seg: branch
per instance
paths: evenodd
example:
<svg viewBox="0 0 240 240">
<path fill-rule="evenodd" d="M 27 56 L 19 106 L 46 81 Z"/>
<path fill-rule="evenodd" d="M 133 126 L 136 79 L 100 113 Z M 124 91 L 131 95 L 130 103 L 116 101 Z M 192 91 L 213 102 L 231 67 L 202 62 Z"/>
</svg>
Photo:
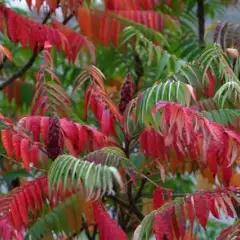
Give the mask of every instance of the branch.
<svg viewBox="0 0 240 240">
<path fill-rule="evenodd" d="M 138 93 L 139 89 L 139 85 L 140 81 L 144 74 L 144 71 L 141 59 L 140 58 L 136 52 L 135 50 L 134 52 L 134 58 L 135 70 L 137 77 L 135 81 L 135 94 Z"/>
<path fill-rule="evenodd" d="M 130 206 L 133 206 L 135 204 L 133 199 L 132 192 L 132 181 L 130 177 L 129 178 L 128 174 L 126 174 L 127 186 L 127 194 Z M 130 142 L 126 136 L 125 138 L 125 148 L 124 150 L 127 157 L 129 157 L 130 149 Z"/>
<path fill-rule="evenodd" d="M 126 223 L 128 224 L 129 221 L 131 216 L 131 214 L 133 211 L 140 220 L 141 220 L 145 217 L 144 216 L 137 207 L 136 204 L 138 200 L 139 200 L 142 195 L 142 192 L 147 181 L 147 179 L 143 178 L 140 187 L 134 199 L 133 199 L 131 195 L 131 198 L 129 198 L 130 207 L 129 212 L 129 214 L 125 220 Z M 130 200 L 132 201 L 130 204 Z M 128 178 L 130 178 L 129 176 Z M 132 192 L 132 189 L 131 190 Z"/>
<path fill-rule="evenodd" d="M 83 220 L 83 223 L 82 224 L 85 231 L 86 235 L 89 240 L 92 240 L 92 238 L 88 228 L 88 224 Z"/>
<path fill-rule="evenodd" d="M 145 178 L 143 179 L 142 179 L 140 187 L 135 197 L 134 202 L 137 203 L 140 198 L 141 198 L 144 187 L 147 182 L 147 179 Z"/>
<path fill-rule="evenodd" d="M 22 74 L 20 72 L 20 69 L 19 71 L 13 75 L 7 80 L 6 81 L 6 82 L 9 81 L 11 82 L 5 84 L 9 85 L 7 84 L 9 84 L 17 78 L 21 76 Z M 44 18 L 42 22 L 42 24 L 46 24 L 51 15 L 52 12 L 50 10 Z M 30 60 L 34 62 L 35 59 L 31 59 L 34 58 L 34 54 L 35 52 L 37 53 L 37 48 L 35 47 L 36 49 L 34 49 L 32 57 L 29 59 L 28 63 L 22 68 L 26 67 L 27 64 L 28 64 L 28 65 L 31 64 L 30 68 L 32 65 L 30 61 Z M 7 58 L 5 55 L 3 61 L 0 65 L 0 69 L 2 69 L 5 62 L 6 62 Z M 0 90 L 2 90 L 5 86 L 4 85 L 5 81 L 3 84 L 0 84 Z M 17 73 L 21 75 L 19 76 L 15 76 L 18 74 Z M 13 79 L 13 80 L 11 79 L 12 77 Z"/>
<path fill-rule="evenodd" d="M 111 195 L 107 195 L 106 197 L 114 201 L 120 205 L 127 209 L 129 208 L 129 206 L 126 202 L 121 199 L 116 197 L 117 196 Z"/>
<path fill-rule="evenodd" d="M 71 14 L 67 17 L 65 17 L 67 18 L 63 20 L 62 24 L 65 25 L 69 22 L 74 15 L 72 14 Z"/>
<path fill-rule="evenodd" d="M 136 205 L 134 205 L 130 206 L 130 205 L 121 199 L 116 197 L 117 196 L 111 195 L 107 195 L 106 197 L 114 201 L 120 205 L 121 206 L 131 211 L 137 216 L 139 220 L 142 220 L 144 216 L 139 210 L 138 208 L 133 208 L 131 207 Z"/>
<path fill-rule="evenodd" d="M 31 68 L 35 61 L 38 55 L 43 49 L 42 48 L 39 52 L 37 45 L 36 45 L 33 51 L 33 53 L 29 60 L 28 61 L 24 66 L 2 83 L 0 85 L 0 90 L 2 90 L 17 79 L 18 78 L 22 76 L 29 68 Z M 50 17 L 52 12 L 50 10 L 47 15 L 45 17 L 42 22 L 42 24 L 45 24 L 48 20 Z M 73 16 L 72 14 L 68 16 L 63 22 L 64 26 Z"/>
<path fill-rule="evenodd" d="M 136 203 L 134 198 L 133 200 L 132 191 L 132 181 L 129 175 L 127 174 L 126 173 L 127 187 L 127 193 L 129 204 L 129 215 L 127 217 L 126 223 L 127 225 L 130 219 L 130 215 L 133 211 L 137 217 L 141 220 L 145 217 L 144 216 L 141 211 L 137 208 Z M 124 150 L 127 157 L 129 157 L 130 151 L 130 143 L 129 139 L 125 136 L 125 148 Z"/>
<path fill-rule="evenodd" d="M 15 73 L 2 83 L 0 85 L 0 90 L 2 90 L 7 86 L 17 79 L 18 78 L 22 76 L 29 68 L 31 68 L 37 57 L 38 55 L 37 48 L 36 46 L 31 57 L 28 61 L 20 70 Z"/>
<path fill-rule="evenodd" d="M 201 46 L 204 45 L 205 26 L 205 19 L 204 4 L 204 0 L 198 0 L 197 3 L 197 9 L 198 23 L 199 39 L 199 43 Z"/>
</svg>

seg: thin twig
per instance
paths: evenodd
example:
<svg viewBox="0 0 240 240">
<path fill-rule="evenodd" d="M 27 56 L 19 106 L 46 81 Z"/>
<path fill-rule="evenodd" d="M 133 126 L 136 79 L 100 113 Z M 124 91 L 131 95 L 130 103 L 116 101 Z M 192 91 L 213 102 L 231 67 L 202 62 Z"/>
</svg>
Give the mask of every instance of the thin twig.
<svg viewBox="0 0 240 240">
<path fill-rule="evenodd" d="M 17 79 L 18 78 L 22 76 L 29 68 L 31 68 L 36 59 L 38 55 L 38 53 L 35 49 L 37 49 L 37 48 L 36 46 L 31 57 L 30 58 L 26 64 L 20 69 L 6 80 L 2 83 L 0 85 L 0 90 L 2 90 Z"/>
<path fill-rule="evenodd" d="M 71 14 L 67 17 L 65 17 L 67 18 L 63 20 L 62 24 L 65 25 L 69 22 L 74 15 L 72 14 Z"/>
<path fill-rule="evenodd" d="M 136 52 L 135 50 L 133 56 L 134 56 L 135 70 L 137 77 L 135 83 L 135 94 L 137 94 L 139 90 L 140 85 L 139 87 L 139 85 L 140 81 L 144 74 L 144 71 L 141 60 L 137 53 Z"/>
<path fill-rule="evenodd" d="M 82 225 L 85 231 L 86 235 L 87 236 L 89 240 L 93 240 L 92 239 L 91 235 L 88 229 L 88 225 L 83 219 L 83 221 Z"/>
<path fill-rule="evenodd" d="M 144 216 L 141 211 L 140 211 L 136 205 L 132 195 L 132 181 L 129 175 L 127 173 L 126 175 L 126 179 L 128 183 L 127 184 L 127 194 L 130 208 L 129 209 L 129 214 L 124 222 L 125 223 L 123 227 L 125 228 L 127 225 L 131 217 L 131 213 L 133 212 L 137 216 L 139 220 L 141 220 L 145 217 Z M 130 151 L 130 142 L 128 138 L 126 136 L 125 139 L 125 146 L 124 150 L 127 157 L 129 157 Z"/>
<path fill-rule="evenodd" d="M 42 22 L 42 24 L 46 24 L 50 17 L 51 17 L 52 11 L 48 11 L 48 12 L 44 18 Z"/>
<path fill-rule="evenodd" d="M 130 209 L 129 214 L 126 219 L 127 224 L 128 223 L 130 219 L 132 211 L 134 211 L 134 207 L 135 205 L 137 210 L 138 209 L 137 207 L 137 203 L 140 198 L 141 198 L 144 187 L 147 182 L 147 179 L 145 178 L 143 179 L 142 179 L 140 187 L 133 201 L 132 208 Z M 144 217 L 143 215 L 142 213 L 142 217 Z"/>
<path fill-rule="evenodd" d="M 127 186 L 127 193 L 130 205 L 132 205 L 134 203 L 132 195 L 132 183 L 131 179 L 128 174 L 126 174 L 126 178 L 128 183 Z M 126 136 L 125 138 L 125 146 L 124 151 L 127 157 L 129 157 L 130 149 L 130 142 Z"/>
<path fill-rule="evenodd" d="M 37 57 L 39 52 L 38 49 L 38 45 L 36 44 L 34 48 L 32 56 L 30 58 L 26 64 L 20 69 L 6 80 L 1 84 L 0 85 L 0 90 L 2 90 L 7 86 L 17 79 L 18 78 L 22 76 L 29 68 L 31 68 L 35 61 Z M 52 12 L 50 10 L 45 17 L 42 22 L 42 24 L 46 24 L 51 15 Z"/>
<path fill-rule="evenodd" d="M 26 64 L 20 69 L 6 80 L 2 83 L 0 85 L 0 90 L 2 90 L 7 86 L 13 82 L 18 78 L 22 76 L 29 68 L 31 68 L 35 61 L 38 55 L 43 49 L 41 49 L 39 50 L 37 45 L 36 45 L 33 51 L 33 53 L 32 55 Z M 44 19 L 42 23 L 43 24 L 45 24 L 48 20 L 50 17 L 52 12 L 50 10 Z M 66 18 L 63 22 L 63 24 L 66 24 L 73 16 L 73 14 L 72 14 Z"/>
<path fill-rule="evenodd" d="M 25 139 L 25 136 L 24 136 L 20 134 L 19 135 L 19 131 L 18 133 L 11 125 L 8 125 L 4 122 L 0 120 L 1 125 L 2 124 L 9 129 L 20 136 L 20 137 Z M 47 155 L 48 154 L 47 151 L 45 151 L 42 147 L 38 146 L 39 151 L 40 150 Z M 34 141 L 32 141 L 28 139 L 28 141 L 30 144 L 34 145 Z M 28 135 L 27 137 L 29 137 Z"/>
<path fill-rule="evenodd" d="M 7 156 L 1 153 L 0 154 L 0 155 L 4 157 L 4 158 L 9 160 L 19 165 L 23 166 L 23 163 L 20 162 L 10 158 Z M 47 171 L 43 169 L 34 167 L 35 166 L 31 166 L 29 167 L 35 169 L 44 173 L 47 173 Z"/>
<path fill-rule="evenodd" d="M 97 228 L 98 230 L 96 223 L 94 226 L 93 236 L 92 234 L 92 239 L 95 240 L 97 233 Z"/>
</svg>

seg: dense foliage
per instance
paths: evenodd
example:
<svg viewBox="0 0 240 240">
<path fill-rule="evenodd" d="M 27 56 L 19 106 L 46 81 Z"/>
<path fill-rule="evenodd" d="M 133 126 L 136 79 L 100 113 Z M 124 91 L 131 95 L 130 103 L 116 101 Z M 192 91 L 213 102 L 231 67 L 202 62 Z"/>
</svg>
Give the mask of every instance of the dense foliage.
<svg viewBox="0 0 240 240">
<path fill-rule="evenodd" d="M 1 142 L 0 155 L 0 238 L 4 240 L 13 239 L 131 239 L 138 240 L 154 238 L 158 240 L 187 239 L 235 239 L 240 236 L 239 209 L 240 175 L 238 166 L 240 157 L 240 112 L 238 108 L 240 103 L 240 60 L 238 52 L 240 44 L 239 25 L 228 21 L 213 24 L 205 31 L 204 17 L 213 18 L 224 10 L 227 5 L 236 3 L 236 1 L 170 0 L 106 0 L 102 1 L 86 0 L 27 0 L 28 11 L 16 9 L 10 0 L 0 3 L 0 85 L 1 93 L 0 112 Z M 212 39 L 207 37 L 209 32 L 213 35 Z M 27 14 L 34 15 L 33 20 Z"/>
</svg>

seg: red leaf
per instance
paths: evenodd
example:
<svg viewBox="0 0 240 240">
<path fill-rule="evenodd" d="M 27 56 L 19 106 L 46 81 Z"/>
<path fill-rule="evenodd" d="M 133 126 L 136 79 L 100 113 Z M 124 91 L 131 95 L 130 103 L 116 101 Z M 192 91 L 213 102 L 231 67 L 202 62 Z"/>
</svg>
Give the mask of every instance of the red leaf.
<svg viewBox="0 0 240 240">
<path fill-rule="evenodd" d="M 91 97 L 92 92 L 90 86 L 89 86 L 85 94 L 84 99 L 84 119 L 87 119 L 88 114 L 88 110 Z M 93 102 L 95 100 L 94 98 Z M 91 103 L 92 105 L 92 100 Z M 92 107 L 93 109 L 93 106 Z"/>
<path fill-rule="evenodd" d="M 233 219 L 235 216 L 235 211 L 232 203 L 230 197 L 226 196 L 228 195 L 223 195 L 223 200 L 225 204 L 227 210 L 228 216 L 232 217 Z"/>
<path fill-rule="evenodd" d="M 31 130 L 32 128 L 33 137 L 34 141 L 35 141 L 39 142 L 40 140 L 40 125 L 41 117 L 37 116 L 36 117 L 32 117 L 32 123 Z"/>
<path fill-rule="evenodd" d="M 119 40 L 118 41 L 120 29 L 125 26 L 122 22 L 107 15 L 98 11 L 97 14 L 93 11 L 91 11 L 82 7 L 78 9 L 78 17 L 77 15 L 79 25 L 84 35 L 95 42 L 99 43 L 99 39 L 107 48 L 109 45 L 110 40 L 116 45 L 118 44 Z M 127 19 L 144 25 L 157 31 L 163 32 L 164 27 L 165 23 L 165 19 L 172 21 L 176 21 L 169 18 L 167 15 L 156 13 L 152 11 L 143 11 L 140 9 L 140 5 L 138 1 L 136 1 L 132 4 L 129 3 L 129 0 L 124 3 L 117 0 L 116 1 L 112 6 L 112 3 L 108 3 L 107 7 L 109 6 L 111 9 L 110 13 L 115 14 Z M 131 9 L 134 6 L 139 9 Z M 130 9 L 126 9 L 128 6 Z M 111 32 L 111 34 L 108 33 Z"/>
<path fill-rule="evenodd" d="M 215 176 L 217 172 L 218 168 L 218 161 L 217 163 L 218 157 L 218 146 L 215 146 L 219 143 L 217 142 L 212 139 L 211 138 L 210 146 L 207 150 L 206 157 L 207 159 L 207 163 L 211 171 L 214 175 Z"/>
<path fill-rule="evenodd" d="M 185 216 L 182 202 L 178 201 L 177 203 L 176 201 L 175 208 L 175 213 L 178 226 L 179 232 L 182 240 L 183 239 L 184 239 L 186 227 L 185 223 L 186 219 L 185 221 Z"/>
<path fill-rule="evenodd" d="M 7 33 L 11 41 L 15 43 L 20 42 L 24 48 L 28 46 L 32 49 L 34 49 L 37 42 L 39 49 L 44 48 L 44 43 L 47 41 L 56 46 L 58 50 L 63 45 L 69 44 L 68 43 L 65 37 L 58 31 L 52 27 L 43 25 L 16 13 L 8 8 L 6 8 L 2 3 L 0 6 L 0 15 L 3 15 L 3 19 L 0 20 L 6 20 Z M 40 2 L 39 0 L 35 3 L 37 3 L 37 7 L 39 10 L 40 6 L 38 5 Z M 0 30 L 3 31 L 4 29 L 0 26 Z"/>
<path fill-rule="evenodd" d="M 153 116 L 158 111 L 159 116 L 156 117 L 159 118 L 159 126 L 155 126 L 156 130 L 152 129 L 146 129 L 141 133 L 140 140 L 141 149 L 149 156 L 153 158 L 160 157 L 159 162 L 169 156 L 176 156 L 179 162 L 187 158 L 192 161 L 196 161 L 202 171 L 208 166 L 213 174 L 216 175 L 219 166 L 222 171 L 225 186 L 228 186 L 232 173 L 232 164 L 235 163 L 240 156 L 240 150 L 239 146 L 240 142 L 240 138 L 238 133 L 226 128 L 221 125 L 208 120 L 194 110 L 185 107 L 177 103 L 173 103 L 160 101 L 153 110 Z M 156 143 L 156 140 L 164 142 L 164 146 Z M 175 163 L 174 169 L 178 167 Z M 181 167 L 182 163 L 178 165 Z M 150 122 L 145 124 L 151 124 Z"/>
<path fill-rule="evenodd" d="M 104 134 L 108 136 L 110 132 L 111 128 L 111 118 L 110 111 L 107 109 L 103 111 L 101 122 L 101 130 Z"/>
<path fill-rule="evenodd" d="M 49 195 L 48 186 L 48 181 L 46 177 L 41 177 L 31 181 L 27 182 L 11 191 L 9 194 L 0 198 L 0 210 L 1 214 L 0 219 L 0 233 L 2 238 L 7 240 L 10 239 L 23 240 L 24 238 L 23 233 L 26 232 L 29 223 L 28 212 L 29 208 L 31 211 L 31 219 L 37 219 L 42 210 L 43 203 L 46 199 L 51 205 L 52 203 Z M 55 205 L 68 196 L 61 196 L 54 193 L 55 197 L 54 201 Z"/>
<path fill-rule="evenodd" d="M 194 209 L 192 203 L 192 197 L 187 197 L 185 201 L 186 203 L 187 212 L 189 221 L 190 223 L 190 227 L 192 233 L 192 231 L 194 226 L 194 222 L 195 216 Z"/>
<path fill-rule="evenodd" d="M 159 157 L 158 153 L 160 152 L 156 149 L 159 149 L 157 145 L 156 144 L 155 132 L 154 131 L 150 131 L 149 133 L 148 131 L 147 139 L 147 143 L 149 147 L 149 151 L 150 157 L 151 155 L 154 159 L 155 158 Z"/>
<path fill-rule="evenodd" d="M 225 186 L 229 186 L 230 181 L 232 176 L 233 170 L 231 166 L 229 167 L 226 166 L 227 164 L 225 161 L 221 167 L 222 172 L 223 176 L 224 184 Z"/>
<path fill-rule="evenodd" d="M 41 210 L 43 202 L 42 190 L 40 184 L 34 183 L 34 185 L 33 183 L 31 187 L 30 185 L 30 190 L 31 190 L 33 197 L 35 205 L 36 203 L 37 210 Z"/>
<path fill-rule="evenodd" d="M 116 48 L 119 44 L 119 36 L 121 28 L 120 23 L 115 19 L 113 19 L 112 22 L 112 37 L 111 35 L 113 43 Z"/>
<path fill-rule="evenodd" d="M 218 202 L 216 197 L 215 196 L 211 196 L 213 197 L 209 197 L 211 198 L 207 201 L 209 209 L 212 214 L 215 218 L 219 219 L 220 215 Z"/>
<path fill-rule="evenodd" d="M 150 131 L 146 129 L 146 130 L 141 133 L 140 138 L 140 144 L 142 151 L 146 154 L 144 155 L 149 156 L 150 154 L 148 149 L 149 149 L 147 140 L 148 138 L 148 131 Z"/>
<path fill-rule="evenodd" d="M 209 80 L 207 94 L 208 97 L 213 97 L 215 95 L 216 85 L 216 79 L 211 70 L 212 69 L 208 69 L 206 72 L 208 80 Z"/>
<path fill-rule="evenodd" d="M 1 131 L 2 135 L 2 141 L 3 145 L 7 152 L 8 157 L 11 158 L 12 156 L 13 151 L 12 138 L 10 129 L 6 129 Z"/>
<path fill-rule="evenodd" d="M 29 188 L 24 189 L 22 190 L 24 194 L 26 199 L 27 205 L 30 209 L 33 214 L 35 213 L 35 209 L 34 200 L 31 192 Z"/>
<path fill-rule="evenodd" d="M 75 156 L 76 158 L 77 155 L 75 150 L 70 140 L 65 136 L 64 137 L 64 144 L 68 151 L 69 151 L 70 155 Z"/>
<path fill-rule="evenodd" d="M 38 158 L 38 152 L 39 150 L 38 143 L 34 143 L 31 147 L 30 153 L 30 157 L 32 164 L 33 162 L 34 167 L 38 167 L 38 162 L 37 164 Z"/>
<path fill-rule="evenodd" d="M 69 121 L 66 119 L 60 119 L 60 123 L 62 131 L 63 131 L 64 135 L 70 142 L 73 147 L 73 151 L 74 149 L 75 153 L 78 149 L 79 138 L 77 125 L 70 121 Z"/>
<path fill-rule="evenodd" d="M 30 169 L 29 165 L 30 161 L 29 148 L 29 143 L 27 139 L 22 139 L 20 147 L 21 156 L 23 161 L 23 164 L 26 170 L 29 171 Z"/>
<path fill-rule="evenodd" d="M 209 212 L 208 206 L 207 206 L 205 198 L 199 194 L 197 194 L 193 196 L 194 202 L 194 206 L 196 217 L 201 226 L 206 230 L 206 225 L 208 220 Z"/>
<path fill-rule="evenodd" d="M 83 126 L 78 125 L 78 137 L 79 135 L 78 140 L 79 138 L 78 147 L 78 152 L 81 153 L 87 145 L 89 140 L 88 137 L 88 133 L 87 129 Z"/>
<path fill-rule="evenodd" d="M 172 216 L 172 225 L 173 231 L 175 235 L 176 238 L 179 239 L 180 239 L 180 231 L 178 225 L 177 219 L 175 211 L 173 211 Z"/>
<path fill-rule="evenodd" d="M 18 207 L 16 200 L 14 199 L 11 204 L 10 206 L 11 212 L 10 214 L 12 215 L 14 226 L 17 229 L 15 230 L 21 231 L 22 229 L 22 227 L 24 224 L 21 217 Z"/>
<path fill-rule="evenodd" d="M 15 157 L 17 161 L 19 160 L 21 156 L 20 149 L 20 145 L 22 137 L 20 135 L 16 134 L 14 136 L 13 134 L 12 142 L 14 151 Z"/>
<path fill-rule="evenodd" d="M 48 143 L 48 134 L 50 123 L 50 119 L 47 117 L 42 117 L 41 120 L 41 131 L 44 141 L 45 145 L 49 144 Z"/>
<path fill-rule="evenodd" d="M 54 20 L 52 22 L 52 26 L 59 31 L 65 36 L 68 41 L 68 44 L 66 48 L 64 48 L 64 52 L 66 56 L 67 54 L 70 63 L 74 63 L 76 59 L 77 55 L 84 47 L 85 46 L 87 47 L 92 56 L 92 62 L 95 62 L 95 49 L 94 45 L 89 42 L 86 38 L 60 23 Z"/>
<path fill-rule="evenodd" d="M 164 210 L 158 213 L 154 216 L 154 224 L 153 229 L 154 227 L 154 232 L 156 239 L 157 240 L 170 239 L 168 240 L 173 239 L 172 221 L 172 217 L 174 209 L 172 203 L 171 205 L 164 208 Z"/>
<path fill-rule="evenodd" d="M 160 187 L 156 188 L 155 189 L 153 195 L 153 203 L 154 209 L 157 209 L 161 207 L 164 203 L 164 198 L 163 189 Z"/>
<path fill-rule="evenodd" d="M 25 198 L 25 194 L 22 192 L 20 192 L 18 197 L 16 197 L 17 207 L 18 205 L 20 216 L 21 214 L 21 217 L 25 227 L 28 226 L 29 221 L 28 216 L 28 210 L 27 212 L 28 207 L 27 202 Z"/>
<path fill-rule="evenodd" d="M 118 227 L 117 223 L 112 219 L 111 218 L 108 213 L 104 208 L 99 202 L 94 202 L 93 205 L 94 217 L 99 230 L 99 239 L 102 240 L 107 240 L 111 239 L 118 240 L 126 240 L 128 239 L 125 233 L 122 229 Z"/>
</svg>

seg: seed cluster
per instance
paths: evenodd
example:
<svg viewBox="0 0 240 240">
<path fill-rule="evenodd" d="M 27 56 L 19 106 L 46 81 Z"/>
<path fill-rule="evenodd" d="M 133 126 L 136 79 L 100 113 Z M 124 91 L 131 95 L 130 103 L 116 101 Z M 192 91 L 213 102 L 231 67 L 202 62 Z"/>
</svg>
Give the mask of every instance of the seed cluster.
<svg viewBox="0 0 240 240">
<path fill-rule="evenodd" d="M 55 117 L 52 119 L 52 122 L 49 128 L 48 135 L 47 153 L 49 158 L 53 159 L 53 160 L 57 158 L 57 156 L 61 154 L 63 149 L 63 135 L 61 130 L 59 118 Z"/>
<path fill-rule="evenodd" d="M 123 114 L 128 104 L 133 98 L 133 82 L 130 73 L 128 73 L 121 87 L 120 96 L 119 109 L 120 113 Z"/>
</svg>

